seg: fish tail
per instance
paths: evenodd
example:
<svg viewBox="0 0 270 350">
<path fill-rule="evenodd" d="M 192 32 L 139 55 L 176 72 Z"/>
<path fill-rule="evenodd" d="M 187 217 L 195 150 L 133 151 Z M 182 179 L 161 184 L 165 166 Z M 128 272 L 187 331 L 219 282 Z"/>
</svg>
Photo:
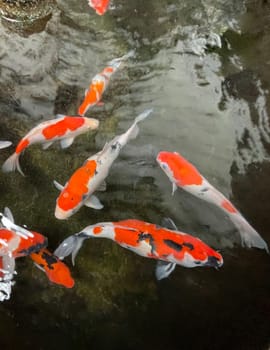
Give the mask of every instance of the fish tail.
<svg viewBox="0 0 270 350">
<path fill-rule="evenodd" d="M 19 158 L 20 154 L 18 153 L 13 153 L 4 163 L 2 166 L 2 171 L 5 172 L 11 172 L 17 170 L 24 176 L 25 176 L 20 166 L 19 162 Z"/>
<path fill-rule="evenodd" d="M 148 117 L 151 112 L 152 114 L 153 109 L 147 109 L 138 116 L 135 119 L 132 125 L 128 130 L 127 132 L 128 140 L 136 138 L 139 132 L 139 128 L 136 124 L 143 120 L 147 118 Z"/>
<path fill-rule="evenodd" d="M 249 248 L 254 247 L 261 249 L 265 249 L 268 254 L 269 254 L 269 250 L 267 244 L 257 231 L 248 223 L 240 213 L 236 213 L 238 214 L 234 214 L 230 215 L 230 218 L 237 228 L 240 234 L 242 246 L 245 246 Z"/>
<path fill-rule="evenodd" d="M 108 61 L 108 66 L 114 67 L 115 69 L 119 68 L 119 67 L 121 63 L 129 58 L 134 57 L 135 55 L 135 50 L 130 50 L 128 53 L 120 57 L 114 59 L 109 62 Z"/>
<path fill-rule="evenodd" d="M 72 262 L 74 266 L 75 264 L 75 260 L 76 256 L 82 245 L 84 240 L 88 238 L 90 238 L 89 237 L 79 233 L 68 237 L 58 246 L 54 253 L 57 257 L 61 260 L 70 255 L 72 255 Z"/>
</svg>

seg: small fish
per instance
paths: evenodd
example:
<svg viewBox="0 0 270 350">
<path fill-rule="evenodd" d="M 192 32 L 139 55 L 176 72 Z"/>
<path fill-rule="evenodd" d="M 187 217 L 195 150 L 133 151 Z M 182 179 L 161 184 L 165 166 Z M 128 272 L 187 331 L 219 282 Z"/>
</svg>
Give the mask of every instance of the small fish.
<svg viewBox="0 0 270 350">
<path fill-rule="evenodd" d="M 137 117 L 129 129 L 121 135 L 117 136 L 111 141 L 105 144 L 103 150 L 88 158 L 83 165 L 83 166 L 76 170 L 64 187 L 55 181 L 56 186 L 61 192 L 56 201 L 55 217 L 62 220 L 66 219 L 75 213 L 84 205 L 97 209 L 102 209 L 103 206 L 97 197 L 93 195 L 94 192 L 104 186 L 104 182 L 114 161 L 118 156 L 121 150 L 129 140 L 136 137 L 139 131 L 137 123 L 145 119 L 153 111 L 150 109 L 145 111 Z"/>
<path fill-rule="evenodd" d="M 45 272 L 49 280 L 54 283 L 61 285 L 67 288 L 72 288 L 75 282 L 71 275 L 68 267 L 56 256 L 46 249 L 43 249 L 39 251 L 31 254 L 30 253 L 30 257 L 41 270 Z"/>
<path fill-rule="evenodd" d="M 2 167 L 2 172 L 9 172 L 17 170 L 23 175 L 19 162 L 19 157 L 22 152 L 28 147 L 33 144 L 39 143 L 43 145 L 43 149 L 46 149 L 50 146 L 56 141 L 60 141 L 61 147 L 66 148 L 70 146 L 73 142 L 75 137 L 87 131 L 96 129 L 99 125 L 99 121 L 95 119 L 91 118 L 87 118 L 78 116 L 70 116 L 58 115 L 56 119 L 49 120 L 41 123 L 28 132 L 24 138 L 19 142 L 16 148 L 15 153 L 10 156 L 4 163 Z"/>
<path fill-rule="evenodd" d="M 208 266 L 217 268 L 223 265 L 223 260 L 222 256 L 199 239 L 185 233 L 175 230 L 169 229 L 135 219 L 129 219 L 117 222 L 106 222 L 88 226 L 80 232 L 65 239 L 53 253 L 62 259 L 71 254 L 73 263 L 76 256 L 84 240 L 91 237 L 106 238 L 113 240 L 121 246 L 141 256 L 158 260 L 156 271 L 156 276 L 158 280 L 168 277 L 177 264 L 189 268 L 203 266 Z"/>
<path fill-rule="evenodd" d="M 110 2 L 110 0 L 88 0 L 89 6 L 93 8 L 96 12 L 98 15 L 102 15 L 106 12 Z"/>
<path fill-rule="evenodd" d="M 134 55 L 134 51 L 132 50 L 125 55 L 119 58 L 114 59 L 108 63 L 108 66 L 101 72 L 94 77 L 91 82 L 89 88 L 85 92 L 85 97 L 83 101 L 78 110 L 78 115 L 84 116 L 90 107 L 92 107 L 98 104 L 103 104 L 99 101 L 101 101 L 102 96 L 108 85 L 111 77 L 116 71 L 120 67 L 121 63 Z"/>
<path fill-rule="evenodd" d="M 258 233 L 251 226 L 241 214 L 226 197 L 210 184 L 199 172 L 195 167 L 177 152 L 164 152 L 159 153 L 156 160 L 162 169 L 169 178 L 173 185 L 173 194 L 178 187 L 179 187 L 195 196 L 215 205 L 225 212 L 233 223 L 237 228 L 240 234 L 242 243 L 243 246 L 260 248 L 261 249 L 265 249 L 268 253 L 268 248 L 267 244 Z"/>
<path fill-rule="evenodd" d="M 7 141 L 0 141 L 0 149 L 1 149 L 9 147 L 12 143 L 13 142 Z"/>
</svg>

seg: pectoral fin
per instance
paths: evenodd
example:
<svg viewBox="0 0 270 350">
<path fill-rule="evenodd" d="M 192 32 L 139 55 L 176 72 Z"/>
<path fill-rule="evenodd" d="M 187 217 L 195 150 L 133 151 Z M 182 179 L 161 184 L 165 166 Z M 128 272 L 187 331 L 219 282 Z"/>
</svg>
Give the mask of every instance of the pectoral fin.
<svg viewBox="0 0 270 350">
<path fill-rule="evenodd" d="M 176 192 L 177 186 L 173 181 L 172 188 L 172 195 L 174 195 L 175 190 Z"/>
<path fill-rule="evenodd" d="M 103 206 L 99 199 L 96 196 L 92 195 L 84 202 L 84 205 L 90 208 L 96 209 L 99 210 L 103 208 Z"/>
<path fill-rule="evenodd" d="M 155 275 L 158 281 L 159 280 L 166 278 L 172 273 L 176 266 L 176 263 L 166 262 L 161 260 L 157 262 L 156 270 L 155 271 Z"/>
<path fill-rule="evenodd" d="M 42 149 L 45 150 L 49 148 L 53 143 L 54 142 L 47 142 L 43 144 L 42 145 Z"/>
<path fill-rule="evenodd" d="M 171 218 L 167 217 L 168 218 L 163 218 L 161 222 L 161 224 L 162 226 L 171 230 L 179 231 L 178 230 L 178 229 L 174 222 Z"/>
<path fill-rule="evenodd" d="M 69 138 L 62 139 L 60 142 L 62 150 L 63 149 L 68 148 L 73 143 L 74 139 L 73 137 L 69 137 Z"/>
<path fill-rule="evenodd" d="M 14 219 L 13 215 L 11 211 L 8 207 L 5 207 L 4 210 L 4 215 L 13 223 L 15 222 Z"/>
<path fill-rule="evenodd" d="M 62 191 L 64 188 L 64 186 L 59 183 L 55 180 L 54 179 L 53 183 L 57 190 L 58 189 L 60 191 Z"/>
</svg>

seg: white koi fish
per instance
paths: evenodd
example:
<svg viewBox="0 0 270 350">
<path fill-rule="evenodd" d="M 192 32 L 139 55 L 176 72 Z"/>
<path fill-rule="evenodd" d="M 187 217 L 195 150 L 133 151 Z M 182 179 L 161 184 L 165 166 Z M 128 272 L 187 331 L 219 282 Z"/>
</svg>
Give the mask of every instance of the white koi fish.
<svg viewBox="0 0 270 350">
<path fill-rule="evenodd" d="M 152 111 L 151 109 L 145 111 L 137 117 L 129 129 L 121 135 L 117 136 L 111 141 L 105 144 L 103 150 L 88 158 L 82 166 L 74 172 L 74 173 L 64 186 L 54 182 L 56 186 L 61 192 L 56 202 L 55 215 L 57 219 L 66 219 L 75 213 L 84 205 L 97 209 L 102 209 L 103 206 L 98 199 L 98 198 L 93 195 L 94 192 L 104 185 L 104 181 L 108 174 L 113 163 L 118 156 L 121 150 L 129 140 L 135 138 L 137 135 L 139 130 L 137 123 L 147 118 Z"/>
<path fill-rule="evenodd" d="M 251 226 L 241 214 L 226 197 L 210 184 L 199 172 L 196 168 L 177 152 L 160 152 L 156 159 L 159 165 L 169 178 L 173 185 L 173 194 L 178 187 L 205 201 L 214 204 L 227 214 L 230 219 L 237 228 L 240 234 L 242 246 L 261 248 L 259 249 L 265 249 L 268 253 L 268 248 L 267 244 L 258 233 Z"/>
<path fill-rule="evenodd" d="M 19 162 L 19 157 L 22 152 L 28 147 L 33 144 L 39 143 L 43 145 L 43 149 L 46 149 L 50 146 L 56 141 L 60 141 L 61 147 L 66 148 L 70 146 L 73 142 L 75 137 L 89 130 L 92 130 L 97 128 L 99 124 L 98 120 L 93 118 L 89 118 L 74 116 L 69 116 L 59 115 L 56 119 L 49 120 L 41 123 L 28 132 L 24 138 L 19 142 L 14 153 L 6 160 L 2 167 L 2 172 L 9 172 L 17 170 L 23 175 Z"/>
</svg>

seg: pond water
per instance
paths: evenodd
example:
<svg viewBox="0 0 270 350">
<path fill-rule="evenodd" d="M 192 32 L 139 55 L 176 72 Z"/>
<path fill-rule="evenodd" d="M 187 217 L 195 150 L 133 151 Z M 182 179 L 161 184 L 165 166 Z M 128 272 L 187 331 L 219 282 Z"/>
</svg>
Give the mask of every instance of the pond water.
<svg viewBox="0 0 270 350">
<path fill-rule="evenodd" d="M 179 190 L 172 196 L 170 183 L 154 159 L 160 150 L 178 151 L 194 164 L 207 179 L 230 199 L 270 245 L 270 179 L 269 69 L 270 39 L 270 4 L 266 1 L 156 0 L 114 0 L 108 12 L 102 17 L 96 15 L 83 0 L 60 0 L 45 28 L 32 33 L 12 30 L 3 19 L 0 25 L 0 139 L 12 140 L 14 144 L 39 122 L 52 118 L 58 113 L 74 115 L 93 76 L 102 70 L 111 59 L 121 56 L 131 49 L 136 49 L 136 56 L 126 62 L 113 77 L 103 99 L 104 105 L 90 109 L 86 115 L 100 119 L 100 129 L 78 137 L 70 148 L 62 151 L 57 144 L 44 152 L 39 145 L 30 147 L 21 157 L 21 164 L 26 176 L 15 173 L 0 175 L 1 208 L 8 206 L 13 212 L 16 222 L 46 235 L 52 250 L 67 236 L 97 222 L 135 218 L 159 224 L 163 217 L 171 217 L 179 229 L 199 237 L 222 253 L 225 265 L 219 270 L 177 268 L 168 279 L 157 282 L 154 277 L 155 261 L 138 256 L 107 240 L 87 240 L 77 257 L 75 267 L 67 260 L 76 283 L 72 290 L 51 284 L 27 257 L 16 261 L 16 281 L 10 300 L 0 304 L 1 349 L 28 349 L 33 346 L 39 349 L 123 349 L 268 349 L 270 345 L 270 257 L 262 250 L 241 248 L 239 237 L 234 228 L 220 211 Z M 82 164 L 86 158 L 100 150 L 106 142 L 127 129 L 138 114 L 152 106 L 155 112 L 140 124 L 139 136 L 124 147 L 112 168 L 107 180 L 107 191 L 98 194 L 105 208 L 99 212 L 85 207 L 67 221 L 58 221 L 54 216 L 55 202 L 58 192 L 53 185 L 53 179 L 65 183 L 74 170 Z M 204 48 L 204 44 L 220 35 L 222 48 L 218 44 Z M 12 148 L 1 150 L 0 159 L 1 163 L 13 152 Z"/>
</svg>

